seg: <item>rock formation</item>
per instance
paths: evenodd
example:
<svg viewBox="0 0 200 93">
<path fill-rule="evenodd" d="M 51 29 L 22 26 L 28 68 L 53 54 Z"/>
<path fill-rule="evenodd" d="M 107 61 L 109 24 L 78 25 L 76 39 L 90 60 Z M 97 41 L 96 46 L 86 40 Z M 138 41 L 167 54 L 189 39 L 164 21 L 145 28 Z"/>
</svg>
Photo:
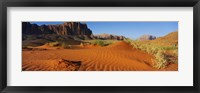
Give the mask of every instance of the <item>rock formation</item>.
<svg viewBox="0 0 200 93">
<path fill-rule="evenodd" d="M 92 31 L 88 28 L 86 24 L 83 24 L 79 22 L 66 22 L 62 24 L 54 25 L 43 25 L 39 26 L 36 24 L 32 24 L 28 22 L 22 22 L 22 33 L 28 35 L 32 35 L 37 34 L 35 35 L 42 34 L 50 34 L 65 35 L 88 35 L 88 36 L 92 35 Z"/>
<path fill-rule="evenodd" d="M 142 40 L 152 40 L 156 39 L 156 36 L 150 35 L 143 35 L 139 38 L 137 39 Z"/>
<path fill-rule="evenodd" d="M 109 34 L 105 34 L 93 35 L 92 31 L 86 26 L 88 25 L 83 23 L 77 22 L 64 22 L 63 24 L 49 25 L 40 25 L 40 26 L 36 24 L 32 24 L 29 22 L 22 22 L 22 28 L 23 40 L 25 40 L 26 35 L 36 35 L 37 37 L 41 35 L 43 35 L 40 37 L 42 37 L 49 40 L 56 40 L 60 38 L 60 39 L 65 40 L 71 39 L 78 40 L 98 39 L 107 40 L 105 39 L 116 40 L 122 40 L 126 37 L 122 36 L 120 36 Z"/>
<path fill-rule="evenodd" d="M 99 34 L 97 35 L 93 35 L 92 38 L 97 39 L 102 39 L 107 40 L 105 39 L 116 40 L 122 40 L 126 37 L 122 36 L 115 35 L 109 34 Z"/>
</svg>

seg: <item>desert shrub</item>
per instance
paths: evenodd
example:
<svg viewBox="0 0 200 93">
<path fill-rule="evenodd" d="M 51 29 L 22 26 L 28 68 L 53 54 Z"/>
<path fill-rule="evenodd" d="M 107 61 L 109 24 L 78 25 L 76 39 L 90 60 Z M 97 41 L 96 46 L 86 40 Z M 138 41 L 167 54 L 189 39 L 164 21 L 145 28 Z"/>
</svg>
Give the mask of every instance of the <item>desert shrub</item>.
<svg viewBox="0 0 200 93">
<path fill-rule="evenodd" d="M 56 41 L 57 42 L 53 42 L 47 43 L 47 45 L 52 47 L 56 47 L 61 45 L 61 43 Z"/>
<path fill-rule="evenodd" d="M 124 38 L 124 41 L 128 43 L 131 43 L 132 41 L 132 40 L 128 38 Z"/>
<path fill-rule="evenodd" d="M 172 51 L 172 55 L 175 57 L 171 59 L 171 63 L 178 63 L 178 49 L 176 49 Z"/>
<path fill-rule="evenodd" d="M 66 48 L 71 48 L 71 45 L 69 45 L 66 43 L 61 43 L 61 48 L 68 49 Z"/>
<path fill-rule="evenodd" d="M 164 50 L 174 50 L 179 48 L 177 47 L 173 45 L 174 46 L 162 47 Z"/>
<path fill-rule="evenodd" d="M 155 58 L 153 61 L 154 62 L 154 66 L 152 66 L 158 69 L 165 68 L 167 66 L 167 62 L 169 61 L 168 57 L 166 55 L 165 50 L 174 50 L 174 54 L 172 55 L 177 56 L 178 54 L 178 48 L 175 46 L 171 46 L 167 47 L 161 46 L 151 43 L 145 43 L 141 41 L 137 40 L 125 39 L 124 41 L 128 43 L 133 46 L 133 47 L 137 49 L 148 53 L 149 54 L 153 55 Z M 177 61 L 176 59 L 175 61 Z"/>
<path fill-rule="evenodd" d="M 92 42 L 92 44 L 97 45 L 104 46 L 105 44 L 105 42 L 101 40 L 94 40 L 96 41 Z"/>
<path fill-rule="evenodd" d="M 61 42 L 55 41 L 57 42 L 53 42 L 47 43 L 47 45 L 52 47 L 56 47 L 65 48 L 63 49 L 71 48 L 71 46 L 65 42 Z"/>
<path fill-rule="evenodd" d="M 80 45 L 80 46 L 84 47 L 83 46 L 91 45 L 91 43 L 89 42 L 81 42 Z"/>
<path fill-rule="evenodd" d="M 111 42 L 109 42 L 102 40 L 93 40 L 95 41 L 91 42 L 91 44 L 96 45 L 102 46 L 106 46 L 111 44 Z"/>
<path fill-rule="evenodd" d="M 168 62 L 167 58 L 165 54 L 165 51 L 164 50 L 160 50 L 153 56 L 155 56 L 154 65 L 154 67 L 158 69 L 165 68 L 167 66 L 167 62 Z"/>
<path fill-rule="evenodd" d="M 174 57 L 175 56 L 178 56 L 178 49 L 175 49 L 173 52 Z"/>
</svg>

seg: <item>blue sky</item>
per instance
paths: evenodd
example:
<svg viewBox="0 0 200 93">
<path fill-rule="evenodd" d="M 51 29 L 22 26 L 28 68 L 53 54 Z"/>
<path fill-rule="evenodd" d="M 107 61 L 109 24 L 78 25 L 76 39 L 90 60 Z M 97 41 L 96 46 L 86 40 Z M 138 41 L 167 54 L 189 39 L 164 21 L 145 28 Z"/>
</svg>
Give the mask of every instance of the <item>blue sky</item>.
<svg viewBox="0 0 200 93">
<path fill-rule="evenodd" d="M 135 39 L 145 34 L 148 34 L 153 35 L 158 37 L 166 35 L 171 32 L 179 30 L 178 29 L 178 22 L 86 22 L 87 26 L 92 30 L 93 34 L 101 34 L 105 33 L 109 34 L 122 35 L 130 38 Z M 51 24 L 61 24 L 64 22 L 31 22 L 39 25 L 46 24 L 46 25 Z"/>
</svg>

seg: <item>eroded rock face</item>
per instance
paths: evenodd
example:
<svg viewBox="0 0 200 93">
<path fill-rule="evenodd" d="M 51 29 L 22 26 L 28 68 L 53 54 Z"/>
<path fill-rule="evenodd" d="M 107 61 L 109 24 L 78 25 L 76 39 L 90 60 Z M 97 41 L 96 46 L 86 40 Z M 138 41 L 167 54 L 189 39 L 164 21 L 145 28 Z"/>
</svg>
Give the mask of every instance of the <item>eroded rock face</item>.
<svg viewBox="0 0 200 93">
<path fill-rule="evenodd" d="M 77 22 L 64 22 L 63 24 L 49 25 L 40 25 L 40 26 L 36 24 L 32 24 L 29 22 L 22 22 L 22 32 L 24 36 L 29 35 L 37 35 L 35 36 L 41 35 L 45 35 L 42 37 L 51 40 L 52 40 L 51 38 L 63 37 L 64 35 L 64 39 L 68 38 L 76 40 L 84 40 L 93 39 L 97 39 L 108 40 L 106 39 L 115 40 L 122 40 L 126 37 L 122 36 L 115 35 L 109 34 L 105 34 L 93 35 L 92 31 L 86 26 L 88 25 L 83 23 Z M 50 38 L 46 38 L 49 36 L 50 36 Z M 25 40 L 24 38 L 23 40 Z"/>
<path fill-rule="evenodd" d="M 88 28 L 86 24 L 83 24 L 79 22 L 66 22 L 62 24 L 54 25 L 43 25 L 39 26 L 36 24 L 32 24 L 28 22 L 23 22 L 22 25 L 22 33 L 25 34 L 31 35 L 36 34 L 50 34 L 65 35 L 86 35 L 90 36 L 92 33 L 92 31 Z"/>
<path fill-rule="evenodd" d="M 144 35 L 139 38 L 137 39 L 142 40 L 152 40 L 156 39 L 156 36 L 150 35 Z"/>
<path fill-rule="evenodd" d="M 42 34 L 42 32 L 39 28 L 39 26 L 35 24 L 31 24 L 28 22 L 22 22 L 22 33 L 25 34 Z"/>
</svg>

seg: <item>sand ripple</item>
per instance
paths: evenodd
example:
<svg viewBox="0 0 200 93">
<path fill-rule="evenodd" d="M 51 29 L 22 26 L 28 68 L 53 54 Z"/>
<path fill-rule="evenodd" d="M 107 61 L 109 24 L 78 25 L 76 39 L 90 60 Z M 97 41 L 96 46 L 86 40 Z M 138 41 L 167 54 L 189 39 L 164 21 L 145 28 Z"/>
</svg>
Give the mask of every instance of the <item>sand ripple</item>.
<svg viewBox="0 0 200 93">
<path fill-rule="evenodd" d="M 66 69 L 66 65 L 64 64 L 59 64 L 59 60 L 63 59 L 65 60 L 76 61 L 80 61 L 81 65 L 79 69 L 81 71 L 132 71 L 150 71 L 159 70 L 152 67 L 153 64 L 151 60 L 155 57 L 146 53 L 133 48 L 128 44 L 124 42 L 119 42 L 105 47 L 100 47 L 81 49 L 49 49 L 42 51 L 36 51 L 38 50 L 32 51 L 33 50 L 27 51 L 23 51 L 23 59 L 22 70 L 25 71 L 63 71 L 68 70 L 70 69 Z M 178 70 L 178 65 L 176 64 L 171 64 L 170 66 L 165 69 L 161 69 L 163 70 L 176 71 Z"/>
</svg>

